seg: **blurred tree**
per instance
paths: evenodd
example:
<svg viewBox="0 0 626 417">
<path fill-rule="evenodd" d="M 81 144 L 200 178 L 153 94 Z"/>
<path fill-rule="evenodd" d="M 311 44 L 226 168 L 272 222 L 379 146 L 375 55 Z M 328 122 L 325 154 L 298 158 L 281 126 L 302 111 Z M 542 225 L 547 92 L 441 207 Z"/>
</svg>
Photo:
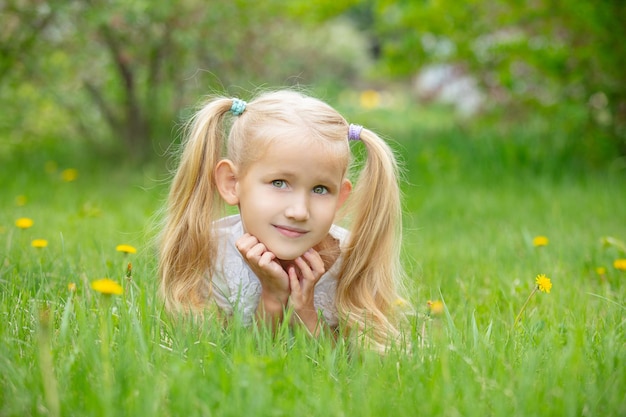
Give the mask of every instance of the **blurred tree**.
<svg viewBox="0 0 626 417">
<path fill-rule="evenodd" d="M 15 0 L 8 0 L 0 3 L 0 11 L 3 17 L 0 27 L 0 80 L 4 79 L 13 66 L 17 63 L 22 61 L 29 52 L 37 39 L 53 20 L 54 16 L 54 11 L 48 8 L 28 7 L 22 2 Z"/>
<path fill-rule="evenodd" d="M 0 4 L 4 23 L 0 31 L 0 104 L 12 103 L 12 108 L 0 118 L 0 131 L 9 136 L 21 135 L 15 141 L 46 130 L 52 136 L 77 136 L 96 142 L 111 137 L 124 144 L 129 153 L 140 158 L 151 153 L 153 142 L 171 139 L 177 115 L 204 94 L 238 88 L 244 92 L 262 85 L 320 81 L 325 77 L 349 77 L 364 57 L 346 47 L 338 51 L 327 41 L 335 34 L 327 27 L 321 32 L 319 23 L 339 14 L 355 0 L 324 0 L 319 2 L 270 0 L 261 2 L 249 0 L 167 0 L 156 2 L 144 0 L 9 0 Z"/>
<path fill-rule="evenodd" d="M 397 75 L 414 74 L 425 65 L 434 62 L 458 65 L 479 78 L 482 85 L 490 95 L 490 101 L 494 108 L 505 108 L 509 110 L 505 116 L 516 117 L 539 111 L 547 114 L 562 106 L 580 110 L 587 114 L 586 131 L 578 133 L 581 150 L 602 147 L 602 142 L 610 142 L 613 150 L 619 148 L 622 154 L 626 153 L 626 3 L 622 0 L 536 0 L 520 2 L 476 0 L 461 2 L 452 0 L 410 1 L 370 0 L 376 15 L 376 31 L 382 45 L 383 60 L 388 72 Z"/>
<path fill-rule="evenodd" d="M 11 138 L 17 127 L 27 137 L 38 120 L 29 120 L 23 104 L 25 100 L 33 99 L 38 94 L 32 83 L 21 83 L 22 79 L 37 79 L 40 75 L 38 64 L 39 57 L 36 52 L 39 40 L 53 23 L 56 16 L 56 10 L 46 6 L 39 1 L 17 0 L 5 0 L 0 3 L 0 105 L 2 109 L 0 113 L 0 131 L 7 134 L 0 134 L 0 151 L 5 150 L 6 144 L 11 142 Z M 48 103 L 42 103 L 42 108 L 49 108 Z"/>
</svg>

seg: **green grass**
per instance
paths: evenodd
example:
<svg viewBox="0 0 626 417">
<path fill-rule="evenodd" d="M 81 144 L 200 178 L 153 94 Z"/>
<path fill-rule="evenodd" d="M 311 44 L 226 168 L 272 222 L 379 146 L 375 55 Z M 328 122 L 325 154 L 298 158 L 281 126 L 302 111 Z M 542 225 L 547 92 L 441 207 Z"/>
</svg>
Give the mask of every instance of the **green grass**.
<svg viewBox="0 0 626 417">
<path fill-rule="evenodd" d="M 314 341 L 283 328 L 276 338 L 233 322 L 225 329 L 212 319 L 194 324 L 166 316 L 155 294 L 154 214 L 164 202 L 167 175 L 159 168 L 134 169 L 83 157 L 76 151 L 50 147 L 16 150 L 2 158 L 0 226 L 0 416 L 48 415 L 281 416 L 305 415 L 564 416 L 626 416 L 626 273 L 613 268 L 613 260 L 626 257 L 617 247 L 602 247 L 600 240 L 604 235 L 626 240 L 623 174 L 606 170 L 579 170 L 576 161 L 539 144 L 523 132 L 507 141 L 446 125 L 405 124 L 408 119 L 379 111 L 371 122 L 400 141 L 396 144 L 406 166 L 404 259 L 409 277 L 409 298 L 416 308 L 404 332 L 412 347 L 382 357 L 327 340 Z M 107 299 L 93 292 L 88 283 L 106 276 L 124 283 L 125 294 Z M 535 293 L 516 329 L 512 324 L 540 272 L 552 278 L 552 293 Z M 443 300 L 447 309 L 441 316 L 427 317 L 427 300 Z M 76 181 L 62 182 L 59 171 L 71 167 L 79 169 Z M 31 217 L 36 224 L 28 230 L 18 230 L 13 223 L 20 217 Z M 114 250 L 122 242 L 138 247 L 138 254 L 124 255 Z M 550 244 L 536 249 L 532 244 L 533 236 L 547 235 Z M 29 243 L 38 237 L 49 240 L 48 248 L 34 249 Z M 123 278 L 129 261 L 133 264 L 132 282 Z M 58 162 L 55 172 L 45 172 L 49 160 Z M 600 265 L 608 271 L 602 277 L 595 271 Z M 20 195 L 27 197 L 24 205 L 15 204 Z M 67 289 L 71 282 L 77 285 L 76 293 Z"/>
</svg>

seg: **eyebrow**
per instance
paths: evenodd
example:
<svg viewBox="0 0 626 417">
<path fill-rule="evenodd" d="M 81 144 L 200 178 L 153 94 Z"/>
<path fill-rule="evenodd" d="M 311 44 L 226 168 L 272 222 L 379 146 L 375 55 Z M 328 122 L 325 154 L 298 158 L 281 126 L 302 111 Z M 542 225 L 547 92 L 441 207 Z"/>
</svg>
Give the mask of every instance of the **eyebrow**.
<svg viewBox="0 0 626 417">
<path fill-rule="evenodd" d="M 330 176 L 322 174 L 316 177 L 315 174 L 308 176 L 309 178 L 313 178 L 315 183 L 324 185 L 325 184 L 333 184 L 342 182 L 340 181 L 336 181 Z M 293 172 L 287 171 L 272 171 L 267 173 L 268 177 L 285 178 L 292 178 L 297 176 L 297 174 Z"/>
</svg>

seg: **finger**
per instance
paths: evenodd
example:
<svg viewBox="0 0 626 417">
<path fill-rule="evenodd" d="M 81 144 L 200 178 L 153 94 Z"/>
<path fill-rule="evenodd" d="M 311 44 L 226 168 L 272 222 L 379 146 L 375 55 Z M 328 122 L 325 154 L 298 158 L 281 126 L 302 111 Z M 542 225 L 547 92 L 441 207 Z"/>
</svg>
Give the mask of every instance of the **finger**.
<svg viewBox="0 0 626 417">
<path fill-rule="evenodd" d="M 311 273 L 314 279 L 319 279 L 325 272 L 324 263 L 320 256 L 317 252 L 313 250 L 309 250 L 301 257 L 302 261 L 306 266 Z M 299 264 L 298 264 L 301 269 L 304 268 Z"/>
<path fill-rule="evenodd" d="M 313 249 L 308 249 L 303 255 L 304 258 L 308 263 L 313 271 L 323 274 L 325 271 L 325 267 L 324 262 L 319 253 Z"/>
<path fill-rule="evenodd" d="M 259 243 L 257 239 L 253 236 L 248 233 L 246 233 L 237 239 L 236 243 L 235 243 L 238 250 L 243 254 L 247 253 L 252 247 L 258 243 Z"/>
<path fill-rule="evenodd" d="M 255 260 L 258 261 L 261 257 L 262 255 L 266 253 L 266 246 L 261 243 L 257 243 L 249 249 L 247 253 L 246 252 L 246 257 L 251 260 Z"/>
<path fill-rule="evenodd" d="M 300 294 L 301 290 L 298 274 L 296 272 L 295 267 L 289 265 L 288 270 L 288 274 L 291 291 L 291 292 L 296 294 Z"/>
<path fill-rule="evenodd" d="M 300 274 L 297 274 L 303 277 L 304 278 L 309 279 L 313 278 L 313 272 L 310 265 L 301 257 L 299 257 L 294 260 L 294 264 L 298 267 Z"/>
<path fill-rule="evenodd" d="M 318 275 L 313 272 L 308 264 L 305 260 L 300 257 L 295 260 L 296 265 L 299 271 L 300 280 L 299 280 L 301 288 L 303 292 L 307 292 L 314 288 L 318 281 L 321 275 Z"/>
<path fill-rule="evenodd" d="M 264 250 L 260 256 L 258 261 L 258 265 L 261 267 L 265 267 L 273 262 L 276 257 L 272 252 Z"/>
</svg>

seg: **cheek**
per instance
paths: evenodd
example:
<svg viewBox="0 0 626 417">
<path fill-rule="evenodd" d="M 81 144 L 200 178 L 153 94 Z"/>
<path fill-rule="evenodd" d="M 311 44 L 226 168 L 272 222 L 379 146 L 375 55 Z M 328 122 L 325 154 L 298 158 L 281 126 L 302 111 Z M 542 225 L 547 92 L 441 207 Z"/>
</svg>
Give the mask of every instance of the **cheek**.
<svg viewBox="0 0 626 417">
<path fill-rule="evenodd" d="M 248 182 L 243 182 L 245 183 L 241 183 L 237 190 L 241 206 L 251 206 L 255 207 L 264 203 L 263 193 L 263 189 L 257 184 L 252 183 Z"/>
<path fill-rule="evenodd" d="M 335 218 L 336 213 L 338 209 L 338 203 L 335 199 L 331 201 L 327 201 L 321 202 L 316 205 L 314 209 L 320 222 L 321 222 L 330 227 Z"/>
<path fill-rule="evenodd" d="M 253 234 L 258 233 L 258 229 L 269 222 L 271 218 L 276 215 L 277 209 L 277 203 L 266 193 L 257 193 L 252 192 L 245 194 L 245 198 L 240 199 L 239 206 L 239 211 L 246 227 L 247 231 Z"/>
<path fill-rule="evenodd" d="M 258 212 L 259 214 L 266 213 L 273 209 L 275 210 L 276 205 L 276 201 L 272 198 L 270 194 L 266 193 L 254 192 L 249 192 L 242 195 L 246 197 L 240 198 L 239 210 L 251 213 Z"/>
</svg>

